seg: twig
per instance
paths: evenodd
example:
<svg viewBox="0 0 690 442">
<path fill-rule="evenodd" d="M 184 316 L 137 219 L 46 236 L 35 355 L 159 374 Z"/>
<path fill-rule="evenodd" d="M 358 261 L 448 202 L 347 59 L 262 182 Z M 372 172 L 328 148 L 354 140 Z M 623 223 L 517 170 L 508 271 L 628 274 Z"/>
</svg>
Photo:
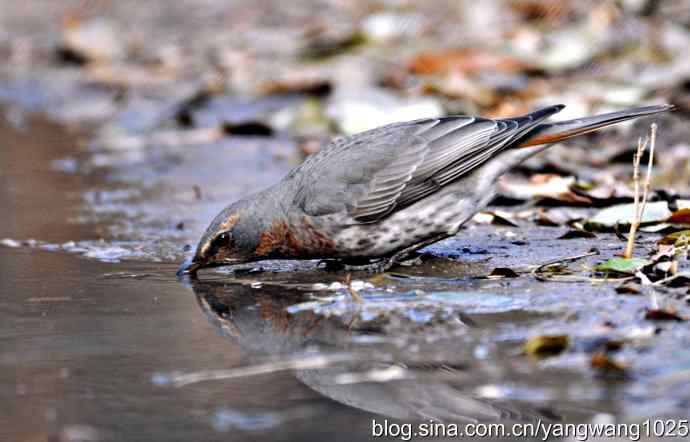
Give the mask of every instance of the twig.
<svg viewBox="0 0 690 442">
<path fill-rule="evenodd" d="M 598 250 L 592 250 L 583 254 L 562 258 L 557 259 L 541 264 L 531 271 L 531 275 L 537 279 L 543 281 L 547 281 L 558 280 L 554 278 L 550 278 L 543 276 L 541 271 L 545 268 L 549 266 L 561 263 L 569 262 L 577 260 L 583 258 L 600 254 Z M 566 278 L 565 280 L 572 281 Z"/>
<path fill-rule="evenodd" d="M 634 192 L 634 218 L 631 223 L 626 248 L 623 256 L 627 259 L 632 258 L 636 234 L 642 219 L 646 205 L 651 185 L 651 173 L 653 166 L 653 162 L 657 128 L 657 124 L 652 124 L 650 128 L 650 134 L 643 142 L 641 138 L 638 141 L 637 149 L 633 159 L 634 171 L 633 169 Z M 650 150 L 642 198 L 640 203 L 640 167 L 641 159 L 649 144 Z"/>
<path fill-rule="evenodd" d="M 662 286 L 676 279 L 688 276 L 684 274 L 675 274 L 656 281 L 651 284 L 654 286 Z"/>
</svg>

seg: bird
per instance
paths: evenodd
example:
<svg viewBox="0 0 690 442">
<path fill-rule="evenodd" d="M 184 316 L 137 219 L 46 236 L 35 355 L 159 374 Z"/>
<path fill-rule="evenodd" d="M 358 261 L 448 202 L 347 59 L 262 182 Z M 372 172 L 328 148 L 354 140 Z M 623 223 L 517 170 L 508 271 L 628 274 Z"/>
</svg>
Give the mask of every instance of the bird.
<svg viewBox="0 0 690 442">
<path fill-rule="evenodd" d="M 653 105 L 564 121 L 546 122 L 548 118 L 566 107 L 559 103 L 522 116 L 501 119 L 467 116 L 450 116 L 393 123 L 350 136 L 337 138 L 307 158 L 276 184 L 228 205 L 212 221 L 199 241 L 194 253 L 182 262 L 176 275 L 195 275 L 199 269 L 269 260 L 295 260 L 316 259 L 339 263 L 350 268 L 381 272 L 413 257 L 416 251 L 456 234 L 463 225 L 490 202 L 495 194 L 497 180 L 502 174 L 555 143 L 625 121 L 672 110 L 673 105 Z"/>
</svg>

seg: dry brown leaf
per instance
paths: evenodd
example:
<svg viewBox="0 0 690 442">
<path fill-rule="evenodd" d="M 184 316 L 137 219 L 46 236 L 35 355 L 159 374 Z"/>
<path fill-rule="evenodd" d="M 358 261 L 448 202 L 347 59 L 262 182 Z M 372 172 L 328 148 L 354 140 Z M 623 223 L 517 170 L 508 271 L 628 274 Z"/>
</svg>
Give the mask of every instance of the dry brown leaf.
<svg viewBox="0 0 690 442">
<path fill-rule="evenodd" d="M 552 227 L 559 227 L 561 224 L 551 218 L 548 213 L 542 210 L 538 213 L 536 221 L 536 224 L 541 226 Z"/>
<path fill-rule="evenodd" d="M 602 353 L 597 353 L 591 356 L 590 365 L 594 368 L 601 371 L 609 373 L 623 373 L 627 371 L 627 367 L 623 364 L 614 360 L 608 356 Z"/>
<path fill-rule="evenodd" d="M 591 199 L 585 196 L 579 195 L 573 192 L 572 187 L 575 183 L 575 177 L 565 177 L 555 174 L 538 174 L 531 177 L 529 181 L 522 181 L 506 179 L 502 179 L 499 183 L 503 192 L 509 196 L 520 199 L 541 198 L 548 198 L 558 201 L 570 203 L 591 204 Z"/>
<path fill-rule="evenodd" d="M 675 309 L 669 308 L 665 309 L 648 309 L 645 314 L 645 319 L 649 320 L 664 321 L 675 321 L 682 322 L 688 319 L 679 315 Z"/>
<path fill-rule="evenodd" d="M 509 268 L 498 267 L 493 269 L 487 277 L 491 279 L 506 278 L 515 278 L 519 277 L 519 274 L 513 270 Z"/>
<path fill-rule="evenodd" d="M 690 208 L 683 208 L 672 213 L 672 214 L 667 221 L 668 223 L 683 224 L 690 224 Z"/>
<path fill-rule="evenodd" d="M 484 113 L 487 117 L 496 119 L 501 118 L 506 118 L 513 117 L 517 115 L 521 115 L 529 113 L 530 109 L 525 102 L 520 102 L 513 100 L 503 100 L 498 103 L 498 105 Z"/>
<path fill-rule="evenodd" d="M 428 51 L 420 53 L 411 60 L 408 66 L 409 71 L 417 75 L 426 75 L 443 74 L 453 72 L 465 74 L 472 74 L 490 71 L 498 71 L 512 73 L 526 69 L 526 64 L 512 57 L 501 54 L 480 49 L 467 48 L 465 49 L 450 49 L 435 51 Z"/>
<path fill-rule="evenodd" d="M 479 224 L 488 224 L 504 226 L 517 227 L 518 225 L 509 219 L 512 215 L 506 212 L 490 211 L 482 211 L 473 216 L 472 221 Z"/>
<path fill-rule="evenodd" d="M 572 8 L 568 3 L 561 0 L 524 0 L 517 2 L 510 2 L 510 6 L 526 20 L 539 22 L 540 24 L 547 23 L 551 25 L 556 25 L 562 23 L 570 15 Z"/>
<path fill-rule="evenodd" d="M 318 96 L 324 96 L 329 94 L 332 89 L 331 83 L 327 80 L 319 76 L 311 75 L 299 76 L 295 75 L 285 77 L 277 80 L 264 83 L 259 87 L 259 92 L 264 95 L 296 93 Z"/>
<path fill-rule="evenodd" d="M 596 235 L 594 233 L 583 230 L 577 229 L 572 229 L 567 232 L 556 239 L 566 239 L 587 238 L 596 238 Z"/>
<path fill-rule="evenodd" d="M 661 239 L 658 243 L 659 245 L 672 246 L 676 246 L 681 247 L 690 245 L 690 230 L 681 230 L 683 231 L 674 232 L 667 235 Z"/>
<path fill-rule="evenodd" d="M 642 287 L 637 284 L 631 283 L 625 283 L 615 288 L 615 291 L 620 294 L 627 294 L 636 295 L 641 293 L 641 288 Z"/>
</svg>

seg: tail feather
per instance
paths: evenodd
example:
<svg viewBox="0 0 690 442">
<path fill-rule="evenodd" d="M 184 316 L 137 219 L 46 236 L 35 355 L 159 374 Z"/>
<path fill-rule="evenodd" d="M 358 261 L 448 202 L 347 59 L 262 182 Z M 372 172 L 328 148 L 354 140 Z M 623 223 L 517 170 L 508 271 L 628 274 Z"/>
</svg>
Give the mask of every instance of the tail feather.
<svg viewBox="0 0 690 442">
<path fill-rule="evenodd" d="M 576 119 L 560 122 L 541 124 L 527 134 L 520 142 L 516 144 L 516 147 L 526 147 L 552 143 L 564 140 L 601 129 L 621 122 L 636 118 L 669 111 L 673 109 L 673 105 L 656 105 L 629 109 L 621 111 Z"/>
</svg>

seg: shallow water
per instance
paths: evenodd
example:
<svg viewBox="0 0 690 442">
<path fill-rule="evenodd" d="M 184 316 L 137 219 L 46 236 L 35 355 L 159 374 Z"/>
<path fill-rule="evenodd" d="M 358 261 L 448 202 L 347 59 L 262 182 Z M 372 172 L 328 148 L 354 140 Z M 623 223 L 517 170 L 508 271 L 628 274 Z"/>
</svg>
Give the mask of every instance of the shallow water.
<svg viewBox="0 0 690 442">
<path fill-rule="evenodd" d="M 372 418 L 417 421 L 471 422 L 476 420 L 531 421 L 639 420 L 651 416 L 687 416 L 690 357 L 687 324 L 643 321 L 651 297 L 617 295 L 612 284 L 540 282 L 528 275 L 500 280 L 481 278 L 497 266 L 524 270 L 529 265 L 584 253 L 595 245 L 601 253 L 569 265 L 574 271 L 619 252 L 621 244 L 613 235 L 601 235 L 593 245 L 590 239 L 556 240 L 565 228 L 470 226 L 458 236 L 430 249 L 432 255 L 417 267 L 401 267 L 386 275 L 352 275 L 364 303 L 356 303 L 343 284 L 347 275 L 318 268 L 315 263 L 271 263 L 203 274 L 200 280 L 177 281 L 173 273 L 187 243 L 192 243 L 217 210 L 232 199 L 270 183 L 299 161 L 290 140 L 255 138 L 226 138 L 206 143 L 128 152 L 90 148 L 87 135 L 28 115 L 21 126 L 0 122 L 3 146 L 0 203 L 5 211 L 0 236 L 7 239 L 0 248 L 0 391 L 3 399 L 0 434 L 2 440 L 348 440 L 368 438 Z M 572 346 L 559 356 L 538 361 L 521 353 L 526 338 L 548 333 L 569 334 Z M 590 367 L 590 355 L 609 341 L 623 341 L 623 348 L 614 355 L 628 366 L 627 373 L 601 373 Z M 663 296 L 660 302 L 674 305 L 685 315 L 688 308 L 679 300 Z M 201 188 L 201 199 L 191 188 Z M 651 236 L 641 246 L 654 244 Z"/>
</svg>

